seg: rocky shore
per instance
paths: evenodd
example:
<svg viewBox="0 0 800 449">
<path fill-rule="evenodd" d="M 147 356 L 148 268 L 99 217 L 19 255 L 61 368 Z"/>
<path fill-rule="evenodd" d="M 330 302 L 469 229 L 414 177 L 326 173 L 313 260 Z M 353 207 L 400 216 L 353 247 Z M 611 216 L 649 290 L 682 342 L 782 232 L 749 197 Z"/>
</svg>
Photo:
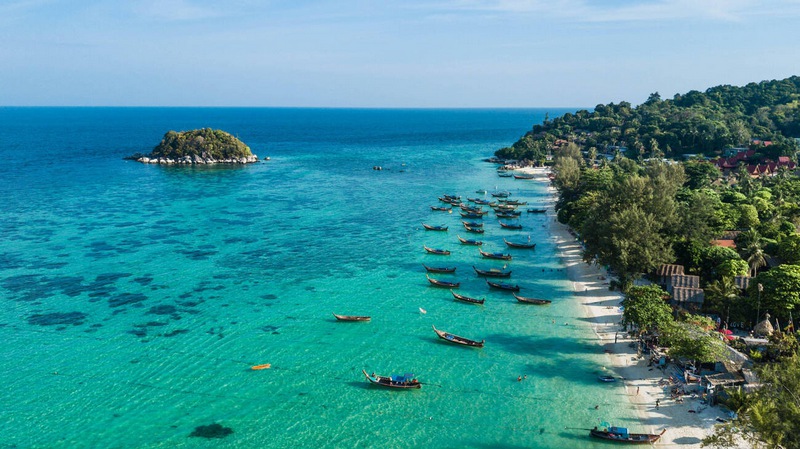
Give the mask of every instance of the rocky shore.
<svg viewBox="0 0 800 449">
<path fill-rule="evenodd" d="M 126 159 L 146 164 L 181 165 L 191 165 L 236 164 L 240 164 L 257 163 L 259 159 L 256 155 L 252 155 L 238 158 L 216 159 L 209 157 L 204 157 L 201 155 L 184 156 L 180 158 L 148 157 L 149 156 L 139 156 L 132 156 Z"/>
</svg>

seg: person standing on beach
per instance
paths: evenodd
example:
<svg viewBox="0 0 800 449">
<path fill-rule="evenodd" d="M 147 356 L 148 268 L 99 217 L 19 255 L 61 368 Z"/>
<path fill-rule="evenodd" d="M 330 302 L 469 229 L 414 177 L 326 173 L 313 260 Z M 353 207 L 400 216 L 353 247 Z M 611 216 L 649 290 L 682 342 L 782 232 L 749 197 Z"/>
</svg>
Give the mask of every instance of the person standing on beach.
<svg viewBox="0 0 800 449">
<path fill-rule="evenodd" d="M 640 390 L 640 387 L 637 386 L 636 395 L 638 395 Z"/>
<path fill-rule="evenodd" d="M 655 408 L 658 409 L 659 409 L 659 405 L 660 401 L 661 400 L 657 399 L 656 400 Z"/>
</svg>

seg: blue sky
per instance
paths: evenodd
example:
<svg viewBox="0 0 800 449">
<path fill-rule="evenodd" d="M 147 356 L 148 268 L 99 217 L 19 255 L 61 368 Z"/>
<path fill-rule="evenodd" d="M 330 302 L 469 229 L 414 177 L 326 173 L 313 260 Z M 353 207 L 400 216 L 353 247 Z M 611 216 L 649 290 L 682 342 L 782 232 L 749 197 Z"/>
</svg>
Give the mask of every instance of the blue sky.
<svg viewBox="0 0 800 449">
<path fill-rule="evenodd" d="M 0 0 L 0 105 L 167 106 L 430 107 L 591 107 L 599 103 L 627 101 L 638 105 L 656 90 L 665 98 L 694 89 L 701 90 L 720 84 L 742 85 L 751 82 L 800 75 L 800 0 L 676 0 L 644 1 L 622 0 L 414 0 L 396 1 L 232 0 Z"/>
</svg>

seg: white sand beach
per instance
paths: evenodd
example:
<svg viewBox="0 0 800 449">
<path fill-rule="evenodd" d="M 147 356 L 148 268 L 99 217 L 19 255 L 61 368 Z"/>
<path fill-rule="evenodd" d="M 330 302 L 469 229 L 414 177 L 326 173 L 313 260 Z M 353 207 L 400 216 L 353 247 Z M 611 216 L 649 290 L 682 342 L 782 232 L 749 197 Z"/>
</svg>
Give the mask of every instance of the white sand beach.
<svg viewBox="0 0 800 449">
<path fill-rule="evenodd" d="M 642 424 L 630 431 L 639 432 L 660 433 L 666 426 L 667 430 L 656 447 L 700 448 L 701 439 L 713 432 L 717 418 L 728 418 L 719 407 L 710 407 L 701 403 L 701 399 L 685 396 L 682 404 L 670 399 L 669 388 L 658 384 L 660 380 L 669 380 L 669 368 L 663 372 L 658 368 L 648 366 L 647 358 L 639 357 L 620 324 L 622 317 L 619 305 L 622 299 L 621 293 L 608 290 L 608 275 L 603 268 L 582 262 L 582 247 L 565 225 L 557 222 L 553 209 L 557 193 L 553 187 L 549 187 L 552 194 L 547 205 L 550 222 L 551 239 L 557 244 L 577 299 L 581 301 L 594 328 L 598 343 L 606 354 L 608 364 L 614 375 L 625 378 L 625 390 L 631 403 L 638 410 Z M 549 182 L 545 168 L 528 168 L 520 170 L 541 176 L 541 182 Z"/>
</svg>

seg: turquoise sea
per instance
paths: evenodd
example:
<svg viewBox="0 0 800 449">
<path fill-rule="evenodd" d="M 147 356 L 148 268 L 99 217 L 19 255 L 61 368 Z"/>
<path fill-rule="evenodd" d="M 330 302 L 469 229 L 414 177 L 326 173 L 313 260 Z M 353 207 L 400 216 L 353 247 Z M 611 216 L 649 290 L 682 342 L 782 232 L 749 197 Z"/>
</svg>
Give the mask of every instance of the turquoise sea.
<svg viewBox="0 0 800 449">
<path fill-rule="evenodd" d="M 606 447 L 575 428 L 593 427 L 600 419 L 635 427 L 637 421 L 620 385 L 597 382 L 605 359 L 571 291 L 548 231 L 546 215 L 522 213 L 523 231 L 502 230 L 494 218 L 485 218 L 484 250 L 513 253 L 509 267 L 524 296 L 552 298 L 552 306 L 522 306 L 508 293 L 491 291 L 471 268 L 503 267 L 504 262 L 481 259 L 476 247 L 460 245 L 455 236 L 468 237 L 457 213 L 431 212 L 442 193 L 483 198 L 476 190 L 506 190 L 535 208 L 547 199 L 544 183 L 497 177 L 494 166 L 480 160 L 514 141 L 546 116 L 563 114 L 568 109 L 492 110 L 379 110 L 193 108 L 0 108 L 0 339 L 0 384 L 0 448 L 535 448 Z M 240 137 L 266 162 L 243 167 L 162 167 L 124 161 L 122 156 L 151 150 L 167 130 L 217 127 Z M 484 307 L 455 302 L 448 290 L 429 286 L 422 264 L 458 266 L 455 275 L 434 275 L 440 279 L 461 281 L 460 293 L 487 299 Z M 424 385 L 419 391 L 389 391 L 369 386 L 360 370 L 382 374 L 413 372 Z M 453 346 L 436 338 L 431 326 L 487 343 L 482 349 Z M 188 436 L 198 427 L 214 423 L 234 430 L 221 440 Z M 501 239 L 528 240 L 538 243 L 535 250 L 508 250 Z M 373 316 L 369 323 L 337 323 L 331 313 Z M 451 256 L 426 255 L 423 245 L 452 250 Z M 424 231 L 421 223 L 450 225 L 449 232 Z M 254 372 L 250 366 L 267 363 L 273 368 Z"/>
</svg>

